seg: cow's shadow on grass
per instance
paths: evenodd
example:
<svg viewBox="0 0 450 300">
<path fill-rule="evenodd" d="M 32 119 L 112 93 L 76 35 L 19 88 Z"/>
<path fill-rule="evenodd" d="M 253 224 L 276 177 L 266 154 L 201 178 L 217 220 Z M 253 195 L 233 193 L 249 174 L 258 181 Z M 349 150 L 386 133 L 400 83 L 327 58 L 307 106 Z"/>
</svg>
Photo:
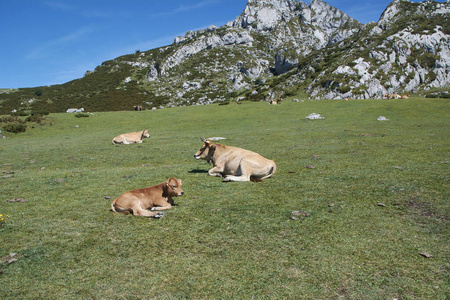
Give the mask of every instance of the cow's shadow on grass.
<svg viewBox="0 0 450 300">
<path fill-rule="evenodd" d="M 197 169 L 193 169 L 187 172 L 191 174 L 204 173 L 208 173 L 208 170 Z"/>
</svg>

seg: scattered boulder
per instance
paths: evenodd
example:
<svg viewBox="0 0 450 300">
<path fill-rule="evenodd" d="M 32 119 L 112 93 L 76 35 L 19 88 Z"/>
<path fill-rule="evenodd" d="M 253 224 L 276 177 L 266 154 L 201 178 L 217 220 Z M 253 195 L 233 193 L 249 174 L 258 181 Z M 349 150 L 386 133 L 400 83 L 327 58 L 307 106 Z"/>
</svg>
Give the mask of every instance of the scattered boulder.
<svg viewBox="0 0 450 300">
<path fill-rule="evenodd" d="M 305 118 L 305 119 L 314 120 L 320 119 L 324 119 L 325 118 L 320 115 L 320 114 L 313 113 L 311 114 L 306 117 Z"/>
<path fill-rule="evenodd" d="M 8 202 L 20 202 L 18 203 L 28 202 L 28 200 L 21 198 L 12 198 L 14 199 L 9 199 L 5 201 Z"/>
<path fill-rule="evenodd" d="M 17 255 L 18 254 L 10 252 L 8 256 L 2 257 L 0 260 L 0 265 L 3 264 L 9 264 L 13 263 L 17 261 L 16 255 L 17 257 Z"/>
<path fill-rule="evenodd" d="M 306 212 L 302 211 L 292 211 L 290 218 L 292 220 L 298 220 L 300 218 L 310 217 L 310 214 Z"/>
<path fill-rule="evenodd" d="M 426 258 L 431 258 L 434 256 L 432 255 L 427 252 L 423 252 L 419 254 Z"/>
<path fill-rule="evenodd" d="M 78 108 L 80 109 L 75 108 L 71 108 L 67 110 L 66 113 L 79 113 L 84 112 L 84 108 Z"/>
</svg>

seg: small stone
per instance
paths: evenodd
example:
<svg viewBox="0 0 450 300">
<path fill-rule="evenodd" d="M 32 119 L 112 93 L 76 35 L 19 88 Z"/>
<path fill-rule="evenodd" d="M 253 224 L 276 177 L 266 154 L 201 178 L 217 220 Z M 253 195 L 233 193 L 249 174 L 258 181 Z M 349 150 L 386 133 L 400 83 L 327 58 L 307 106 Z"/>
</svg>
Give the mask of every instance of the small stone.
<svg viewBox="0 0 450 300">
<path fill-rule="evenodd" d="M 28 202 L 29 201 L 22 198 L 12 198 L 14 199 L 9 199 L 5 201 L 8 202 L 22 202 L 20 203 L 24 202 Z"/>
<path fill-rule="evenodd" d="M 434 256 L 426 252 L 423 252 L 419 254 L 426 258 L 431 258 Z"/>
<path fill-rule="evenodd" d="M 310 214 L 303 211 L 292 211 L 292 215 L 294 216 L 298 216 L 309 217 L 310 215 Z"/>
</svg>

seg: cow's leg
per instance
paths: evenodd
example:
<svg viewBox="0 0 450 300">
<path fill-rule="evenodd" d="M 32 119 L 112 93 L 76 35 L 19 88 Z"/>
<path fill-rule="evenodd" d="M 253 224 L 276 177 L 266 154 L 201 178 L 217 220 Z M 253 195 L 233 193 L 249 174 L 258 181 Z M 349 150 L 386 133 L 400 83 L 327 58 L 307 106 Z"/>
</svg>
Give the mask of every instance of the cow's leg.
<svg viewBox="0 0 450 300">
<path fill-rule="evenodd" d="M 155 212 L 140 208 L 141 209 L 135 210 L 133 210 L 133 214 L 138 216 L 149 217 L 157 217 L 162 213 L 156 212 Z"/>
<path fill-rule="evenodd" d="M 242 160 L 236 173 L 236 175 L 228 175 L 224 176 L 223 180 L 224 182 L 235 181 L 241 182 L 250 181 L 252 176 L 262 177 L 268 173 L 264 170 L 265 168 L 261 166 L 259 162 L 251 159 L 252 158 L 247 158 L 249 159 L 244 159 Z"/>
<path fill-rule="evenodd" d="M 172 207 L 170 203 L 167 203 L 163 206 L 155 206 L 151 208 L 151 211 L 161 211 L 171 209 L 171 207 Z"/>
<path fill-rule="evenodd" d="M 222 181 L 225 182 L 229 182 L 233 181 L 240 182 L 250 181 L 250 175 L 242 174 L 244 175 L 239 176 L 227 175 L 224 177 Z"/>
<path fill-rule="evenodd" d="M 252 174 L 247 174 L 246 170 L 250 170 L 247 166 L 246 160 L 242 160 L 241 163 L 236 171 L 235 175 L 225 175 L 222 181 L 224 182 L 228 182 L 232 181 L 241 182 L 250 181 L 250 175 Z"/>
<path fill-rule="evenodd" d="M 215 166 L 215 167 L 209 170 L 208 173 L 210 176 L 221 177 L 222 177 L 223 169 L 223 167 L 217 166 Z"/>
<path fill-rule="evenodd" d="M 160 213 L 156 212 L 150 211 L 141 207 L 140 203 L 137 203 L 131 208 L 133 212 L 133 215 L 147 217 L 158 217 L 156 216 Z"/>
</svg>

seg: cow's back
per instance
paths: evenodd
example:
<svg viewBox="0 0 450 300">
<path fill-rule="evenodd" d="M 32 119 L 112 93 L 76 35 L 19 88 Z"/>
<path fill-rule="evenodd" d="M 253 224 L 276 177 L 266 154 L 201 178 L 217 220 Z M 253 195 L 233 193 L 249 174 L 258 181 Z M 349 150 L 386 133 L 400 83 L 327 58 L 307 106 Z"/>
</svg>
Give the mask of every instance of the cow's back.
<svg viewBox="0 0 450 300">
<path fill-rule="evenodd" d="M 242 148 L 231 146 L 223 146 L 221 155 L 219 155 L 218 160 L 224 163 L 224 174 L 233 174 L 239 173 L 240 169 L 240 165 L 241 165 L 243 161 L 251 162 L 256 165 L 271 165 L 275 166 L 275 162 L 264 157 L 258 153 L 254 152 L 255 151 L 247 150 Z"/>
</svg>

